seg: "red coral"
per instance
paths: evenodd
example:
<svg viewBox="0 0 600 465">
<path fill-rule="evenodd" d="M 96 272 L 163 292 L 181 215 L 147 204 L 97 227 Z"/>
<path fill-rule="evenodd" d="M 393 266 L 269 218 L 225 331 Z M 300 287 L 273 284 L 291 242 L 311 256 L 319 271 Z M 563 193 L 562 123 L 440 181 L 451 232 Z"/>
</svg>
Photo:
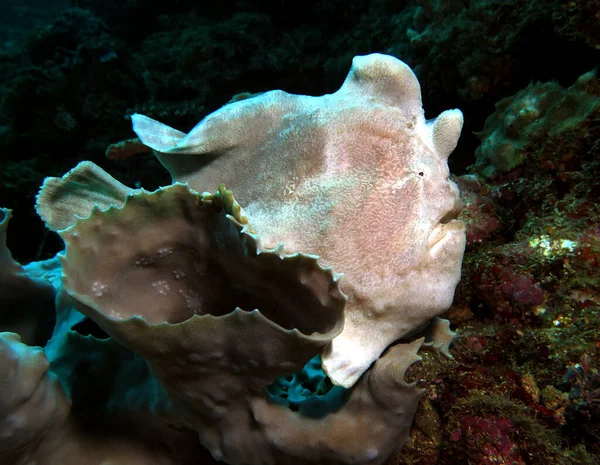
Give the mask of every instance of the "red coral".
<svg viewBox="0 0 600 465">
<path fill-rule="evenodd" d="M 493 465 L 501 463 L 507 463 L 519 465 L 526 463 L 518 454 L 519 447 L 513 442 L 511 436 L 515 431 L 512 421 L 502 416 L 476 417 L 478 416 L 463 416 L 460 421 L 460 426 L 453 431 L 450 436 L 451 441 L 456 442 L 460 441 L 468 457 L 470 463 L 476 463 L 482 465 Z"/>
<path fill-rule="evenodd" d="M 520 254 L 516 251 L 512 257 L 502 254 L 495 255 L 477 264 L 472 277 L 477 297 L 491 309 L 494 318 L 500 321 L 510 321 L 516 323 L 530 321 L 533 308 L 542 304 L 545 300 L 543 291 L 539 283 L 516 263 L 527 254 Z"/>
</svg>

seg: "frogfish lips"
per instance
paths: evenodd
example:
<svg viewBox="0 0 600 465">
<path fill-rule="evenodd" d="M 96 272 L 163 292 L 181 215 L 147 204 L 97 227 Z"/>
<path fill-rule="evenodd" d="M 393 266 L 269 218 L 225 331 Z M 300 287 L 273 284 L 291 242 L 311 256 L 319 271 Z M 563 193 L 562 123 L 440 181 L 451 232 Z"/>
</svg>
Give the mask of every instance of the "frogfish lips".
<svg viewBox="0 0 600 465">
<path fill-rule="evenodd" d="M 428 247 L 432 255 L 435 255 L 438 249 L 442 248 L 446 249 L 449 245 L 449 242 L 456 242 L 461 248 L 461 254 L 464 247 L 464 240 L 454 240 L 464 235 L 465 227 L 463 221 L 457 219 L 462 209 L 463 205 L 458 194 L 456 194 L 452 208 L 443 215 L 438 224 L 434 226 L 428 237 Z"/>
</svg>

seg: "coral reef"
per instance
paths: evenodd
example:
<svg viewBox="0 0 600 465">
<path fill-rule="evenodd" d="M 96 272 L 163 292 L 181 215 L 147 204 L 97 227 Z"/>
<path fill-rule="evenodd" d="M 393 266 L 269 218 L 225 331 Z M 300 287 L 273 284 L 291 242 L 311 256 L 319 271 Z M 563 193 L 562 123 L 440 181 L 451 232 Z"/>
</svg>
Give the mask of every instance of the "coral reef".
<svg viewBox="0 0 600 465">
<path fill-rule="evenodd" d="M 507 108 L 506 102 L 534 102 L 540 93 L 552 88 L 552 102 L 544 116 L 523 122 L 517 147 L 524 156 L 514 168 L 495 169 L 488 178 L 479 174 L 486 165 L 473 164 L 472 173 L 458 177 L 465 206 L 461 215 L 467 227 L 467 246 L 461 282 L 448 317 L 458 328 L 453 350 L 454 360 L 429 362 L 437 376 L 426 392 L 410 442 L 394 464 L 532 463 L 538 461 L 554 464 L 596 464 L 599 456 L 597 394 L 600 341 L 600 306 L 598 270 L 598 184 L 598 81 L 594 73 L 585 73 L 569 89 L 550 83 L 528 86 L 498 107 Z M 505 121 L 512 121 L 513 110 L 507 109 L 491 115 L 481 136 L 480 160 L 491 160 L 485 150 L 496 150 L 498 130 L 506 131 Z M 426 376 L 426 366 L 420 366 L 415 379 Z"/>
<path fill-rule="evenodd" d="M 550 144 L 555 140 L 566 137 L 577 127 L 594 118 L 600 107 L 600 96 L 596 76 L 591 72 L 580 76 L 575 83 L 566 90 L 555 82 L 532 84 L 510 97 L 504 99 L 497 103 L 495 113 L 487 119 L 483 131 L 479 133 L 482 143 L 475 153 L 476 158 L 475 169 L 485 177 L 493 176 L 497 172 L 507 172 L 521 165 L 529 153 L 535 150 L 546 152 L 546 140 Z M 560 160 L 554 160 L 547 156 L 539 160 L 542 169 L 551 170 L 556 169 L 555 164 L 559 164 L 561 171 L 572 171 L 573 167 L 566 166 L 574 163 L 566 153 Z"/>
<path fill-rule="evenodd" d="M 461 108 L 465 126 L 449 165 L 461 193 L 467 242 L 462 279 L 447 317 L 456 333 L 451 360 L 430 354 L 425 341 L 420 352 L 423 362 L 409 366 L 405 377 L 424 390 L 408 443 L 388 464 L 468 465 L 499 463 L 597 464 L 600 459 L 597 402 L 600 343 L 600 232 L 600 189 L 598 83 L 592 69 L 600 63 L 597 0 L 496 0 L 322 1 L 314 2 L 223 0 L 160 2 L 78 0 L 29 3 L 19 0 L 0 6 L 0 205 L 13 210 L 1 213 L 2 237 L 9 243 L 0 259 L 6 273 L 0 275 L 0 331 L 19 332 L 24 343 L 42 346 L 71 403 L 67 424 L 76 425 L 75 446 L 137 441 L 150 438 L 159 448 L 148 451 L 158 461 L 185 449 L 190 455 L 176 457 L 180 463 L 214 463 L 195 435 L 181 425 L 165 427 L 163 412 L 169 412 L 168 397 L 143 360 L 74 308 L 57 288 L 61 269 L 54 255 L 64 244 L 56 233 L 47 231 L 34 210 L 36 193 L 45 176 L 59 176 L 83 160 L 91 160 L 131 187 L 152 189 L 169 184 L 169 175 L 139 139 L 131 139 L 131 114 L 142 113 L 188 132 L 200 119 L 226 102 L 247 99 L 272 88 L 313 96 L 335 91 L 355 54 L 388 53 L 405 61 L 420 79 L 428 119 L 448 108 Z M 333 409 L 348 393 L 312 371 L 318 357 L 303 370 L 266 387 L 270 401 L 292 410 Z M 40 350 L 22 347 L 15 336 L 7 336 L 13 354 L 31 352 L 40 363 Z M 134 387 L 119 397 L 105 395 L 124 382 Z M 36 305 L 21 305 L 23 295 Z"/>
</svg>

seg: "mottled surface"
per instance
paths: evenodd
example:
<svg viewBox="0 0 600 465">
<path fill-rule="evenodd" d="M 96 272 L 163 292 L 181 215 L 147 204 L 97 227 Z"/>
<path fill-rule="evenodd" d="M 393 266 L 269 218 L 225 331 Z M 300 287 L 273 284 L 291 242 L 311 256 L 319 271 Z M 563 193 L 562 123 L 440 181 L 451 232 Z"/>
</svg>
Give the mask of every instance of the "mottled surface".
<svg viewBox="0 0 600 465">
<path fill-rule="evenodd" d="M 334 382 L 349 388 L 389 344 L 416 329 L 450 306 L 455 286 L 458 282 L 464 244 L 463 223 L 454 220 L 461 208 L 458 189 L 449 178 L 447 158 L 455 147 L 462 125 L 462 114 L 457 110 L 446 111 L 434 120 L 425 121 L 419 83 L 409 67 L 393 57 L 377 54 L 356 58 L 345 82 L 337 92 L 320 97 L 305 97 L 274 91 L 228 105 L 204 119 L 187 135 L 141 115 L 133 115 L 134 129 L 143 143 L 152 147 L 175 181 L 186 182 L 197 191 L 213 190 L 222 182 L 233 188 L 265 247 L 274 247 L 281 241 L 288 252 L 300 250 L 319 255 L 324 263 L 345 274 L 340 285 L 349 298 L 345 313 L 344 329 L 324 353 L 323 366 Z"/>
</svg>

